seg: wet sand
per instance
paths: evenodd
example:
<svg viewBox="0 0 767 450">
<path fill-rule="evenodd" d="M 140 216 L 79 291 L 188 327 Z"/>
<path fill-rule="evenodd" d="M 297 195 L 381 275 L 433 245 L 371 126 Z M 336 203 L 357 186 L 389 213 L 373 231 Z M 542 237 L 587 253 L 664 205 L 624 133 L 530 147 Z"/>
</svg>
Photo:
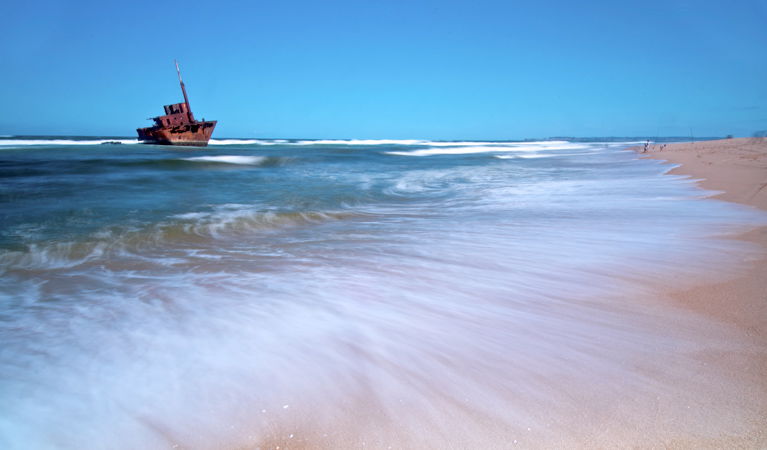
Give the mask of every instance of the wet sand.
<svg viewBox="0 0 767 450">
<path fill-rule="evenodd" d="M 751 434 L 722 436 L 722 440 L 717 442 L 679 442 L 681 447 L 696 447 L 767 448 L 767 227 L 761 227 L 742 234 L 735 238 L 749 243 L 760 249 L 758 257 L 748 263 L 748 269 L 725 281 L 713 282 L 703 278 L 696 280 L 697 286 L 690 289 L 676 290 L 671 286 L 664 287 L 676 304 L 735 327 L 745 337 L 739 351 L 706 355 L 712 365 L 724 371 L 733 384 L 742 383 L 752 386 L 760 386 L 759 392 L 744 390 L 742 398 L 732 398 L 732 404 L 737 405 L 745 398 L 756 399 L 760 411 L 752 417 L 755 432 Z M 720 192 L 709 198 L 738 203 L 767 211 L 767 138 L 740 138 L 722 140 L 649 146 L 645 153 L 642 146 L 634 149 L 643 156 L 666 161 L 679 166 L 671 170 L 669 174 L 691 176 L 703 189 Z"/>
</svg>

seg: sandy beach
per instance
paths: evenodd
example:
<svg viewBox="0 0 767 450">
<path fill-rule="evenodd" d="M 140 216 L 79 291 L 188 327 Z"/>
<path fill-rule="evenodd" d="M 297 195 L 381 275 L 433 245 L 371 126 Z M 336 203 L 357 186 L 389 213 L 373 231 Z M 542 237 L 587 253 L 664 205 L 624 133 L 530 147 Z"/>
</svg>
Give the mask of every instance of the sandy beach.
<svg viewBox="0 0 767 450">
<path fill-rule="evenodd" d="M 710 355 L 712 364 L 726 371 L 735 384 L 739 381 L 755 381 L 763 388 L 758 392 L 744 392 L 743 396 L 758 400 L 761 412 L 752 419 L 757 433 L 747 436 L 726 436 L 719 442 L 702 443 L 714 447 L 767 448 L 767 337 L 767 227 L 761 227 L 735 237 L 760 249 L 760 257 L 750 263 L 750 268 L 731 279 L 713 283 L 706 279 L 697 280 L 697 287 L 680 291 L 667 286 L 670 297 L 684 307 L 735 327 L 743 334 L 748 345 L 737 352 Z M 767 138 L 738 138 L 724 140 L 669 144 L 653 144 L 644 152 L 642 146 L 634 149 L 645 157 L 663 160 L 679 166 L 671 170 L 669 174 L 691 176 L 703 189 L 720 192 L 709 198 L 738 203 L 767 211 Z M 733 403 L 737 404 L 740 399 L 734 398 Z"/>
</svg>

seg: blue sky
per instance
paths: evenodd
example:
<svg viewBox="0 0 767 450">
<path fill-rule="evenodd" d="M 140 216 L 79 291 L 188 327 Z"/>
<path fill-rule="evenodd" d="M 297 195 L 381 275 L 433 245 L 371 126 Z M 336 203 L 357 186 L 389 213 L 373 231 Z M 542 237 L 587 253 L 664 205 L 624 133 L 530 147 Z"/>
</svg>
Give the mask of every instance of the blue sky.
<svg viewBox="0 0 767 450">
<path fill-rule="evenodd" d="M 751 135 L 754 131 L 767 129 L 767 1 L 589 1 L 331 1 L 231 2 L 157 2 L 33 1 L 5 3 L 0 29 L 0 134 L 135 135 L 135 128 L 148 125 L 146 118 L 162 113 L 162 105 L 181 101 L 172 59 L 179 58 L 195 116 L 220 121 L 213 137 L 503 139 L 556 136 Z"/>
</svg>

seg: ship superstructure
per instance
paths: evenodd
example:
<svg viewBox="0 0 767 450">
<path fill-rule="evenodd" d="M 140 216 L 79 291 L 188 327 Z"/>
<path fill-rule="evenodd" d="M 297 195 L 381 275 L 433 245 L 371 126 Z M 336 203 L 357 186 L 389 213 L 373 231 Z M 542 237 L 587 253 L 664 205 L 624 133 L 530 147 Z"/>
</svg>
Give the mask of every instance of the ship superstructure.
<svg viewBox="0 0 767 450">
<path fill-rule="evenodd" d="M 195 146 L 206 146 L 218 121 L 199 121 L 195 120 L 190 106 L 185 86 L 180 73 L 179 62 L 175 62 L 180 85 L 184 98 L 184 102 L 164 106 L 165 115 L 152 118 L 156 125 L 150 127 L 137 129 L 139 141 L 149 144 Z"/>
</svg>

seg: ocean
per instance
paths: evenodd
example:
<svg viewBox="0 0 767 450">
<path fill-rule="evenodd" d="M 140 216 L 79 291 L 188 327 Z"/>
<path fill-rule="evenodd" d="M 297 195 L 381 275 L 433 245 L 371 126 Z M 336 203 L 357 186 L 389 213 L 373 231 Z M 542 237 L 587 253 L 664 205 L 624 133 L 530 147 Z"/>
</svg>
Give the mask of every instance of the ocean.
<svg viewBox="0 0 767 450">
<path fill-rule="evenodd" d="M 139 145 L 125 138 L 22 138 L 0 137 L 0 448 L 509 448 L 512 444 L 544 446 L 601 444 L 593 438 L 639 437 L 657 425 L 651 420 L 660 408 L 676 420 L 675 429 L 706 438 L 711 423 L 723 423 L 736 431 L 748 410 L 706 406 L 736 394 L 723 373 L 701 374 L 702 351 L 729 351 L 739 339 L 729 327 L 658 298 L 658 286 L 686 286 L 692 279 L 725 277 L 740 270 L 756 253 L 747 243 L 726 237 L 765 222 L 760 212 L 712 199 L 689 178 L 666 174 L 670 167 L 626 149 L 642 143 L 603 141 L 445 142 L 421 140 L 303 140 L 215 139 L 204 149 Z"/>
</svg>

